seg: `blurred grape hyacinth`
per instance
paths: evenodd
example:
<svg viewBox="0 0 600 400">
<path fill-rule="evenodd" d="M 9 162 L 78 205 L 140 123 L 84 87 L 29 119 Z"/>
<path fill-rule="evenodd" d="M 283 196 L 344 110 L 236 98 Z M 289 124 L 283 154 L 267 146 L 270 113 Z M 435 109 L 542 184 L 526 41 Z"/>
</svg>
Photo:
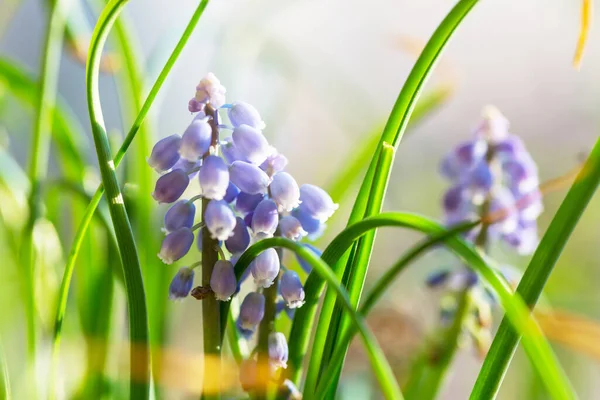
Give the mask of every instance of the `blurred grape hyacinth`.
<svg viewBox="0 0 600 400">
<path fill-rule="evenodd" d="M 493 244 L 500 241 L 523 255 L 531 254 L 536 248 L 538 241 L 536 220 L 543 210 L 537 167 L 520 138 L 510 133 L 508 120 L 495 108 L 487 107 L 483 113 L 483 120 L 476 129 L 471 140 L 461 143 L 448 153 L 441 163 L 440 173 L 451 182 L 451 186 L 444 195 L 442 202 L 446 223 L 451 226 L 464 221 L 482 218 L 481 227 L 466 234 L 467 238 L 484 252 Z M 494 296 L 481 283 L 477 274 L 466 267 L 454 271 L 446 270 L 436 271 L 427 278 L 427 285 L 432 288 L 444 288 L 448 290 L 450 298 L 467 291 L 471 301 L 469 317 L 476 323 L 467 324 L 477 349 L 485 354 L 484 350 L 489 343 L 483 343 L 481 338 L 490 338 L 488 318 L 482 318 L 483 315 L 489 315 Z M 440 314 L 443 321 L 451 321 L 457 305 L 457 301 L 446 301 Z M 498 272 L 511 284 L 515 284 L 515 273 L 505 273 L 511 268 L 505 267 Z"/>
</svg>

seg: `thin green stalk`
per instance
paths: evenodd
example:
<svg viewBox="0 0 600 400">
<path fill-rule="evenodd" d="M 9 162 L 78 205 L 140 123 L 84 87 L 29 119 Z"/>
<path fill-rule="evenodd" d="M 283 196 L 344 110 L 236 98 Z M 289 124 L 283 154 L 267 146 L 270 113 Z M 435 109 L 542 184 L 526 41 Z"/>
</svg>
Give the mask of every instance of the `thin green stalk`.
<svg viewBox="0 0 600 400">
<path fill-rule="evenodd" d="M 313 345 L 304 388 L 305 391 L 315 391 L 318 384 L 319 378 L 328 367 L 329 358 L 337 344 L 338 325 L 342 316 L 341 303 L 336 305 L 337 297 L 332 287 L 327 292 L 322 307 Z M 390 167 L 393 162 L 394 154 L 394 148 L 388 144 L 384 142 L 379 151 L 379 158 L 376 170 L 390 171 Z M 370 198 L 379 199 L 379 201 L 372 201 L 365 213 L 365 215 L 375 214 L 380 212 L 384 196 L 385 186 L 378 185 L 374 185 Z M 374 240 L 375 234 L 375 230 L 364 236 L 361 240 Z M 354 276 L 349 282 L 360 280 L 359 276 Z M 352 298 L 352 284 L 348 288 L 351 300 Z M 356 308 L 359 303 L 352 303 Z M 361 258 L 357 254 L 356 259 Z"/>
<path fill-rule="evenodd" d="M 35 250 L 33 240 L 33 231 L 37 220 L 41 214 L 41 196 L 42 186 L 47 174 L 50 149 L 50 133 L 53 122 L 59 75 L 60 64 L 64 35 L 66 14 L 71 0 L 56 0 L 49 12 L 49 18 L 41 65 L 39 100 L 36 109 L 37 113 L 33 136 L 31 142 L 30 161 L 28 173 L 30 184 L 30 190 L 28 198 L 29 216 L 23 233 L 22 252 L 22 264 L 24 268 L 25 287 L 28 348 L 28 354 L 30 361 L 34 359 L 36 351 L 35 290 Z"/>
<path fill-rule="evenodd" d="M 385 126 L 379 144 L 390 143 L 394 146 L 397 146 L 405 131 L 422 88 L 433 70 L 438 59 L 450 38 L 463 19 L 471 10 L 478 0 L 461 0 L 450 12 L 438 27 L 420 55 L 401 91 Z M 368 205 L 371 189 L 374 181 L 380 181 L 385 188 L 388 183 L 389 171 L 377 171 L 378 156 L 377 152 L 372 159 L 358 194 L 347 225 L 349 225 L 364 218 Z M 290 353 L 294 349 L 294 358 L 301 358 L 303 354 L 301 349 L 306 347 L 312 326 L 314 314 L 309 321 L 309 310 L 296 316 L 292 329 L 290 341 Z M 333 266 L 337 270 L 344 268 L 342 274 L 347 277 L 351 276 L 351 271 L 346 272 L 353 264 L 348 255 L 338 261 L 341 266 Z M 371 240 L 366 240 L 361 247 L 361 260 L 369 259 L 372 248 Z M 298 384 L 299 374 L 294 372 L 294 381 Z M 328 324 L 328 316 L 323 316 L 323 323 Z M 352 299 L 357 305 L 357 298 Z M 354 293 L 355 298 L 360 293 Z"/>
<path fill-rule="evenodd" d="M 92 37 L 86 71 L 86 89 L 89 113 L 96 151 L 103 184 L 107 194 L 109 209 L 119 247 L 125 281 L 129 315 L 130 347 L 130 399 L 143 399 L 149 397 L 151 382 L 151 369 L 150 348 L 148 338 L 148 316 L 141 267 L 137 253 L 135 241 L 116 174 L 115 167 L 104 125 L 98 85 L 101 53 L 112 26 L 128 0 L 112 0 L 107 5 L 100 16 Z"/>
<path fill-rule="evenodd" d="M 591 153 L 554 217 L 535 252 L 517 288 L 517 292 L 523 299 L 530 309 L 534 308 L 551 273 L 562 251 L 586 207 L 600 183 L 600 140 L 598 140 Z M 521 335 L 515 331 L 509 322 L 504 318 L 492 343 L 471 394 L 471 399 L 494 399 L 497 394 L 511 360 L 518 345 Z M 545 382 L 549 379 L 547 376 L 542 378 Z"/>
<path fill-rule="evenodd" d="M 230 311 L 227 315 L 226 328 L 227 338 L 233 357 L 238 365 L 240 365 L 242 361 L 248 357 L 247 343 L 245 339 L 242 339 L 236 327 L 235 322 L 233 316 Z M 232 298 L 231 301 L 236 301 L 237 298 Z"/>
<path fill-rule="evenodd" d="M 448 238 L 445 242 L 448 247 L 458 255 L 481 276 L 498 295 L 500 302 L 513 326 L 523 334 L 524 346 L 529 358 L 541 375 L 545 376 L 545 382 L 552 397 L 559 399 L 573 399 L 575 396 L 568 380 L 565 376 L 541 330 L 530 315 L 529 311 L 521 297 L 513 294 L 508 284 L 487 263 L 482 257 L 480 253 L 464 240 L 456 236 Z M 323 253 L 322 260 L 334 262 L 352 247 L 352 244 L 369 230 L 387 226 L 409 227 L 430 234 L 441 234 L 446 230 L 434 221 L 421 216 L 404 213 L 383 213 L 377 216 L 369 217 L 348 227 L 337 236 Z M 324 283 L 318 277 L 311 280 L 312 272 L 305 285 L 306 303 L 302 308 L 307 306 L 314 307 L 319 293 L 322 292 Z M 345 354 L 343 346 L 341 356 Z"/>
<path fill-rule="evenodd" d="M 100 184 L 86 210 L 83 218 L 75 235 L 65 268 L 59 293 L 53 338 L 53 359 L 57 359 L 62 328 L 62 322 L 64 318 L 73 271 L 83 240 L 92 220 L 95 211 L 99 204 L 104 192 L 104 186 Z M 121 146 L 115 156 L 114 161 L 115 168 L 118 167 L 146 117 L 157 95 L 194 30 L 207 5 L 209 0 L 202 0 L 191 18 L 182 35 L 150 91 L 136 119 Z M 56 369 L 55 362 L 52 368 Z"/>
<path fill-rule="evenodd" d="M 274 325 L 276 310 L 276 303 L 278 287 L 277 278 L 274 283 L 268 288 L 264 289 L 263 294 L 265 298 L 265 309 L 264 316 L 260 324 L 258 342 L 258 355 L 257 359 L 258 363 L 258 381 L 261 386 L 254 392 L 254 398 L 259 399 L 268 399 L 268 384 L 270 380 L 269 342 L 269 336 L 274 330 Z"/>
<path fill-rule="evenodd" d="M 259 241 L 246 250 L 237 262 L 235 266 L 236 277 L 241 276 L 252 260 L 261 252 L 269 248 L 285 248 L 292 251 L 302 258 L 314 268 L 312 273 L 319 276 L 331 287 L 336 287 L 339 296 L 345 304 L 345 309 L 352 317 L 353 324 L 357 327 L 365 346 L 374 373 L 386 398 L 393 399 L 403 399 L 402 394 L 392 370 L 376 340 L 364 321 L 353 308 L 349 301 L 347 293 L 341 285 L 333 270 L 325 261 L 297 242 L 282 237 L 275 237 Z M 314 392 L 304 392 L 304 398 L 310 400 L 316 398 Z"/>
</svg>

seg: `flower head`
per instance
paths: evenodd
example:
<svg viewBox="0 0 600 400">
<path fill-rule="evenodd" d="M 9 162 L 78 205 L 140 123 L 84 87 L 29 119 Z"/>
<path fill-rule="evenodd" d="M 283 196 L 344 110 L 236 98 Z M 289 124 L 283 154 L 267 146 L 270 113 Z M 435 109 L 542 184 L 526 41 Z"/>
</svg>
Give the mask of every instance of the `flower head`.
<svg viewBox="0 0 600 400">
<path fill-rule="evenodd" d="M 236 221 L 236 225 L 233 232 L 232 236 L 225 240 L 225 245 L 228 251 L 232 253 L 232 254 L 241 253 L 246 250 L 250 243 L 250 234 L 247 226 L 243 219 L 237 216 Z"/>
<path fill-rule="evenodd" d="M 191 161 L 195 161 L 202 157 L 206 153 L 208 152 L 212 141 L 212 129 L 206 119 L 199 119 L 195 118 L 185 131 L 182 137 L 179 152 L 184 159 Z"/>
<path fill-rule="evenodd" d="M 261 131 L 248 125 L 242 124 L 234 129 L 232 135 L 233 143 L 242 156 L 251 163 L 259 165 L 265 161 L 272 150 L 266 139 L 261 132 Z"/>
<path fill-rule="evenodd" d="M 185 256 L 189 251 L 194 240 L 194 234 L 188 227 L 182 227 L 168 234 L 163 240 L 158 257 L 166 264 L 171 264 Z"/>
<path fill-rule="evenodd" d="M 255 165 L 242 161 L 234 161 L 229 168 L 230 178 L 233 183 L 243 192 L 250 194 L 265 194 L 271 181 L 269 177 L 265 172 Z"/>
<path fill-rule="evenodd" d="M 172 232 L 182 227 L 191 228 L 194 222 L 195 212 L 195 207 L 193 203 L 186 200 L 179 200 L 166 212 L 164 219 L 164 229 L 167 233 Z"/>
<path fill-rule="evenodd" d="M 227 165 L 223 159 L 214 155 L 209 155 L 204 160 L 199 172 L 199 180 L 203 196 L 210 199 L 220 200 L 223 199 L 227 192 L 229 185 L 229 173 Z"/>
<path fill-rule="evenodd" d="M 275 174 L 269 187 L 270 195 L 277 204 L 280 210 L 289 212 L 300 205 L 300 190 L 297 183 L 291 175 L 283 171 Z"/>
<path fill-rule="evenodd" d="M 315 219 L 324 222 L 337 210 L 338 206 L 333 201 L 327 192 L 317 186 L 309 184 L 305 184 L 300 187 L 300 204 L 299 208 Z"/>
<path fill-rule="evenodd" d="M 259 129 L 265 129 L 265 124 L 262 120 L 258 111 L 251 105 L 247 103 L 243 102 L 234 102 L 228 112 L 228 116 L 231 122 L 234 127 L 238 127 L 242 125 L 247 125 L 254 128 Z"/>
<path fill-rule="evenodd" d="M 205 224 L 213 239 L 221 240 L 225 240 L 234 235 L 234 231 L 236 224 L 236 218 L 233 212 L 227 203 L 222 200 L 211 200 L 206 208 L 204 218 Z"/>
<path fill-rule="evenodd" d="M 266 198 L 257 205 L 257 206 L 253 214 L 251 227 L 255 235 L 258 234 L 263 233 L 268 236 L 272 236 L 275 232 L 277 228 L 279 220 L 279 215 L 277 210 L 277 206 L 273 200 Z"/>
<path fill-rule="evenodd" d="M 209 72 L 199 83 L 196 88 L 196 93 L 194 99 L 197 104 L 205 104 L 210 103 L 215 108 L 219 108 L 225 104 L 225 96 L 226 90 L 219 80 L 214 74 Z"/>
<path fill-rule="evenodd" d="M 304 303 L 305 294 L 303 286 L 298 275 L 295 271 L 291 270 L 286 270 L 283 274 L 281 278 L 280 287 L 280 291 L 283 298 L 285 302 L 287 307 L 292 308 L 296 308 L 301 307 Z"/>
<path fill-rule="evenodd" d="M 255 283 L 258 287 L 267 288 L 273 284 L 274 279 L 278 276 L 280 269 L 280 261 L 276 250 L 272 248 L 269 248 L 260 253 L 252 262 L 249 267 L 254 278 Z"/>
<path fill-rule="evenodd" d="M 154 192 L 152 194 L 153 198 L 160 203 L 172 203 L 179 199 L 189 185 L 189 178 L 187 173 L 180 169 L 175 169 L 159 178 L 156 183 Z"/>
<path fill-rule="evenodd" d="M 249 292 L 244 299 L 240 307 L 240 312 L 238 322 L 238 327 L 251 333 L 253 333 L 258 325 L 262 320 L 264 316 L 265 299 L 262 294 L 255 292 Z"/>
</svg>

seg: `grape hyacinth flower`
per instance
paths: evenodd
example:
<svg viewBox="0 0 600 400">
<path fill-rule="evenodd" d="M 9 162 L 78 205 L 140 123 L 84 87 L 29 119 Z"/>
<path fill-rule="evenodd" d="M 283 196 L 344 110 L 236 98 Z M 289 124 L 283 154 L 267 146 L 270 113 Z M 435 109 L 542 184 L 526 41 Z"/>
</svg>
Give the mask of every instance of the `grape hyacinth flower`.
<svg viewBox="0 0 600 400">
<path fill-rule="evenodd" d="M 220 301 L 228 301 L 235 292 L 237 287 L 237 284 L 233 265 L 230 261 L 224 260 L 218 260 L 214 266 L 210 281 L 210 286 L 214 293 L 216 299 Z"/>
<path fill-rule="evenodd" d="M 230 184 L 228 167 L 223 159 L 214 155 L 209 155 L 204 159 L 198 175 L 203 197 L 216 200 L 222 200 L 226 194 Z"/>
<path fill-rule="evenodd" d="M 269 199 L 263 199 L 257 206 L 253 213 L 251 227 L 255 235 L 263 233 L 266 236 L 272 236 L 275 232 L 279 223 L 279 215 L 277 210 L 277 206 L 273 200 Z"/>
<path fill-rule="evenodd" d="M 327 192 L 317 186 L 309 184 L 305 184 L 300 187 L 300 201 L 301 203 L 299 207 L 302 211 L 306 212 L 309 216 L 322 222 L 324 222 L 337 210 L 338 206 L 333 201 Z"/>
<path fill-rule="evenodd" d="M 204 217 L 206 227 L 210 233 L 213 239 L 221 240 L 225 240 L 234 235 L 234 230 L 237 222 L 234 213 L 226 202 L 222 200 L 211 200 L 206 209 Z"/>
<path fill-rule="evenodd" d="M 241 191 L 250 194 L 262 194 L 266 193 L 271 180 L 267 174 L 257 166 L 247 162 L 241 161 L 234 161 L 229 168 L 230 179 Z"/>
<path fill-rule="evenodd" d="M 175 276 L 171 282 L 169 289 L 169 299 L 174 300 L 181 299 L 187 297 L 192 289 L 194 277 L 194 272 L 192 268 L 182 267 Z"/>
<path fill-rule="evenodd" d="M 232 254 L 236 254 L 241 253 L 246 250 L 249 245 L 251 240 L 247 225 L 242 218 L 238 217 L 236 219 L 236 224 L 232 236 L 225 240 L 225 245 L 228 251 Z"/>
<path fill-rule="evenodd" d="M 292 309 L 300 307 L 304 304 L 305 292 L 301 281 L 298 275 L 295 271 L 291 270 L 286 270 L 282 275 L 280 285 L 280 291 L 283 298 L 287 307 Z"/>
<path fill-rule="evenodd" d="M 195 119 L 188 127 L 182 136 L 180 149 L 179 150 L 181 157 L 189 161 L 195 161 L 202 157 L 206 153 L 208 152 L 212 141 L 212 128 L 206 120 L 207 118 L 205 117 L 201 119 Z"/>
<path fill-rule="evenodd" d="M 276 250 L 272 248 L 269 248 L 260 253 L 252 262 L 249 267 L 250 269 L 256 285 L 260 288 L 267 288 L 271 286 L 278 275 L 280 270 L 280 260 Z"/>
<path fill-rule="evenodd" d="M 287 215 L 282 218 L 279 222 L 279 227 L 281 235 L 282 236 L 292 240 L 297 241 L 301 239 L 308 234 L 303 228 L 299 220 L 293 216 Z"/>
<path fill-rule="evenodd" d="M 172 203 L 179 199 L 189 185 L 189 177 L 186 171 L 179 169 L 175 169 L 159 178 L 156 183 L 154 192 L 152 194 L 153 198 L 159 203 Z"/>
<path fill-rule="evenodd" d="M 184 227 L 189 228 L 193 227 L 196 209 L 192 201 L 184 200 L 179 200 L 166 212 L 164 219 L 164 231 L 168 233 L 175 231 L 180 228 Z"/>
<path fill-rule="evenodd" d="M 250 292 L 244 299 L 240 307 L 240 312 L 237 323 L 239 329 L 245 336 L 251 336 L 254 332 L 264 316 L 265 300 L 264 296 L 260 293 L 254 292 Z"/>
<path fill-rule="evenodd" d="M 265 161 L 271 152 L 271 148 L 260 130 L 254 128 L 248 125 L 242 124 L 234 129 L 232 134 L 233 144 L 244 158 L 253 164 L 260 164 Z"/>
<path fill-rule="evenodd" d="M 261 130 L 265 128 L 265 124 L 261 118 L 259 112 L 251 105 L 245 102 L 234 102 L 228 112 L 228 116 L 231 122 L 234 127 L 238 127 L 242 125 L 246 125 L 251 127 L 257 129 Z"/>
<path fill-rule="evenodd" d="M 170 169 L 179 161 L 180 157 L 179 152 L 181 145 L 182 138 L 178 135 L 172 135 L 158 141 L 153 148 L 150 156 L 148 159 L 148 164 L 158 172 L 163 172 Z"/>
<path fill-rule="evenodd" d="M 450 181 L 452 186 L 445 193 L 442 203 L 447 224 L 453 225 L 463 221 L 482 218 L 483 226 L 467 234 L 467 239 L 474 241 L 475 245 L 485 250 L 489 244 L 499 241 L 504 242 L 521 254 L 529 254 L 534 251 L 538 241 L 536 220 L 543 208 L 536 165 L 520 138 L 510 133 L 507 119 L 495 109 L 487 107 L 484 112 L 484 117 L 471 140 L 461 143 L 444 157 L 440 168 L 442 175 Z M 443 304 L 441 316 L 446 320 L 453 319 L 458 303 L 455 299 L 458 293 L 469 293 L 471 300 L 465 319 L 465 324 L 480 352 L 490 343 L 482 338 L 490 338 L 490 310 L 493 297 L 481 283 L 477 274 L 465 266 L 454 270 L 436 271 L 427 278 L 426 284 L 432 288 L 445 287 L 450 292 L 442 300 Z M 471 319 L 476 323 L 467 323 Z"/>
<path fill-rule="evenodd" d="M 270 187 L 269 185 L 270 195 L 278 206 L 281 211 L 290 211 L 299 206 L 300 202 L 300 190 L 297 183 L 291 175 L 285 172 L 279 172 L 274 175 Z"/>
<path fill-rule="evenodd" d="M 168 234 L 163 241 L 158 256 L 165 264 L 171 264 L 186 255 L 192 246 L 194 239 L 194 234 L 188 227 L 182 227 Z"/>
<path fill-rule="evenodd" d="M 275 370 L 281 368 L 287 368 L 288 354 L 288 347 L 286 339 L 284 334 L 280 332 L 270 332 L 268 340 L 268 344 L 269 360 L 271 367 Z"/>
</svg>

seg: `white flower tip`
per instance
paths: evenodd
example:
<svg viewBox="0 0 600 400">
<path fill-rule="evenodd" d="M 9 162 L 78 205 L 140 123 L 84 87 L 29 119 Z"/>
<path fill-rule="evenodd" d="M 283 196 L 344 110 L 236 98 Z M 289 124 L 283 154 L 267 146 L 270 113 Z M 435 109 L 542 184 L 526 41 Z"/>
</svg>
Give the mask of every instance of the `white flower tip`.
<svg viewBox="0 0 600 400">
<path fill-rule="evenodd" d="M 164 263 L 169 265 L 173 263 L 174 260 L 170 257 L 162 254 L 160 253 L 157 254 L 157 255 L 160 260 Z"/>
</svg>

